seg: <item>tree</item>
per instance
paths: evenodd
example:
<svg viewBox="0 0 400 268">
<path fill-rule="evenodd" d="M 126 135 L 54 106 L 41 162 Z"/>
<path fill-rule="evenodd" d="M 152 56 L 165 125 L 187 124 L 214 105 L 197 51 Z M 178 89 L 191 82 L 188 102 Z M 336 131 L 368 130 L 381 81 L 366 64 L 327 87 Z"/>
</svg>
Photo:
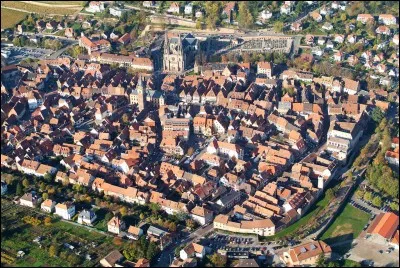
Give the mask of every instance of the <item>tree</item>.
<svg viewBox="0 0 400 268">
<path fill-rule="evenodd" d="M 142 213 L 141 212 L 139 217 L 141 221 L 142 220 L 145 219 L 145 215 Z"/>
<path fill-rule="evenodd" d="M 390 204 L 390 208 L 394 211 L 397 211 L 398 213 L 399 209 L 399 204 L 395 202 L 391 202 Z"/>
<path fill-rule="evenodd" d="M 44 224 L 48 226 L 49 225 L 51 225 L 51 218 L 50 217 L 46 217 L 44 220 Z"/>
<path fill-rule="evenodd" d="M 379 208 L 382 207 L 382 202 L 383 204 L 381 197 L 377 196 L 375 196 L 372 200 L 372 204 L 377 207 Z"/>
<path fill-rule="evenodd" d="M 249 2 L 245 1 L 240 1 L 239 6 L 239 15 L 238 20 L 239 26 L 245 28 L 249 28 L 253 26 L 254 20 L 254 19 L 249 9 L 249 5 L 248 7 Z"/>
<path fill-rule="evenodd" d="M 322 267 L 324 266 L 326 261 L 325 257 L 323 253 L 321 253 L 318 258 L 316 262 L 316 266 L 318 267 Z"/>
<path fill-rule="evenodd" d="M 187 155 L 190 156 L 192 156 L 194 152 L 194 148 L 193 147 L 189 147 L 188 152 L 187 150 Z"/>
<path fill-rule="evenodd" d="M 333 199 L 335 197 L 335 193 L 333 189 L 331 188 L 329 188 L 326 192 L 326 194 L 329 200 Z"/>
<path fill-rule="evenodd" d="M 122 120 L 124 124 L 127 124 L 129 121 L 129 117 L 127 113 L 124 113 L 122 117 Z"/>
<path fill-rule="evenodd" d="M 355 193 L 356 197 L 360 199 L 362 199 L 364 195 L 364 192 L 362 190 L 358 189 Z"/>
<path fill-rule="evenodd" d="M 194 229 L 196 226 L 196 222 L 192 219 L 187 219 L 186 222 L 186 226 L 190 229 Z"/>
<path fill-rule="evenodd" d="M 113 218 L 114 217 L 113 213 L 109 212 L 105 215 L 105 221 L 107 221 L 107 222 Z"/>
<path fill-rule="evenodd" d="M 54 244 L 52 244 L 49 248 L 49 253 L 50 257 L 53 257 L 58 255 L 59 251 L 60 250 L 58 245 Z"/>
<path fill-rule="evenodd" d="M 176 224 L 177 223 L 171 222 L 168 226 L 169 231 L 174 232 L 175 232 L 177 227 Z"/>
<path fill-rule="evenodd" d="M 18 183 L 16 187 L 16 195 L 21 196 L 23 193 L 21 183 Z"/>
<path fill-rule="evenodd" d="M 24 188 L 28 188 L 30 185 L 30 183 L 28 179 L 26 178 L 25 178 L 22 183 L 22 186 L 23 184 Z"/>
<path fill-rule="evenodd" d="M 217 253 L 214 253 L 210 258 L 210 262 L 216 267 L 225 267 L 227 261 L 226 256 L 221 255 Z"/>
<path fill-rule="evenodd" d="M 381 121 L 384 117 L 384 115 L 380 108 L 376 107 L 372 110 L 371 118 L 372 118 L 374 122 L 378 123 L 382 122 Z"/>
<path fill-rule="evenodd" d="M 198 19 L 196 21 L 196 29 L 202 30 L 201 29 L 203 28 L 202 24 L 202 20 Z"/>
<path fill-rule="evenodd" d="M 67 258 L 67 260 L 71 266 L 76 267 L 81 263 L 81 258 L 75 254 L 70 254 Z"/>
<path fill-rule="evenodd" d="M 364 200 L 369 201 L 373 200 L 372 199 L 372 193 L 368 191 L 366 191 L 364 195 Z"/>
<path fill-rule="evenodd" d="M 278 33 L 283 31 L 284 24 L 282 23 L 284 22 L 278 21 L 276 23 L 275 21 L 273 28 L 275 32 L 279 32 Z"/>
<path fill-rule="evenodd" d="M 119 210 L 122 216 L 123 216 L 127 215 L 127 211 L 128 212 L 126 207 L 121 207 L 123 208 L 119 208 L 121 209 Z"/>
<path fill-rule="evenodd" d="M 157 255 L 158 251 L 158 248 L 156 243 L 152 242 L 150 242 L 146 252 L 146 257 L 149 261 L 150 260 L 156 255 Z"/>
<path fill-rule="evenodd" d="M 341 21 L 345 22 L 347 19 L 346 13 L 342 13 L 340 17 L 341 19 Z"/>
<path fill-rule="evenodd" d="M 159 211 L 160 211 L 161 208 L 159 204 L 155 203 L 151 203 L 150 202 L 149 207 L 153 214 L 155 214 Z"/>
<path fill-rule="evenodd" d="M 47 200 L 48 198 L 48 193 L 43 193 L 42 196 L 43 200 Z"/>
</svg>

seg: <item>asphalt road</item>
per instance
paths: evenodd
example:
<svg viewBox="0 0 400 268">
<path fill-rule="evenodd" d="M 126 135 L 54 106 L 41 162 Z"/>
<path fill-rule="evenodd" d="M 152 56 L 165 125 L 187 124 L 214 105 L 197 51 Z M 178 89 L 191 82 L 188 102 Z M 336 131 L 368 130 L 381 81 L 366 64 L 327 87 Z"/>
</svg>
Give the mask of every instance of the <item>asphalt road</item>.
<svg viewBox="0 0 400 268">
<path fill-rule="evenodd" d="M 174 258 L 174 254 L 175 248 L 181 245 L 185 245 L 191 243 L 195 240 L 205 236 L 207 234 L 212 231 L 213 231 L 213 223 L 210 223 L 210 224 L 200 228 L 186 236 L 180 238 L 174 242 L 165 249 L 163 250 L 161 254 L 156 261 L 155 265 L 153 266 L 158 267 L 169 267 L 169 266 Z"/>
</svg>

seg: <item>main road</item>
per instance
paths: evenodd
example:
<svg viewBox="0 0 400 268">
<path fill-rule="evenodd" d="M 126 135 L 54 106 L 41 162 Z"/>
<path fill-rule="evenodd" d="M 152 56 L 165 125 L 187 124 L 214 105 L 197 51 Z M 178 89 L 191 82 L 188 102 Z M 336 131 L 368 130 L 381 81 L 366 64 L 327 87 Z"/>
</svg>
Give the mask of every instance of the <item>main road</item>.
<svg viewBox="0 0 400 268">
<path fill-rule="evenodd" d="M 169 267 L 169 266 L 174 258 L 174 253 L 175 249 L 181 245 L 185 245 L 191 243 L 196 240 L 204 236 L 213 231 L 213 224 L 212 222 L 207 225 L 201 227 L 197 229 L 193 232 L 188 235 L 187 234 L 177 240 L 176 240 L 170 245 L 162 251 L 162 252 L 156 261 L 155 265 L 153 266 L 158 267 Z"/>
</svg>

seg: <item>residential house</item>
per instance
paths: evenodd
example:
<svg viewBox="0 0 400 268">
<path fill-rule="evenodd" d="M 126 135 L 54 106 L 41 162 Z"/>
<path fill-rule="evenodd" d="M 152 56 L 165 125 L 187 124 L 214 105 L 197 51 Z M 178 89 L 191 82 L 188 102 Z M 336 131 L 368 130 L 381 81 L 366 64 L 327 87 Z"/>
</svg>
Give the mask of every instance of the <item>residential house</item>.
<svg viewBox="0 0 400 268">
<path fill-rule="evenodd" d="M 38 203 L 42 200 L 42 198 L 38 196 L 35 192 L 30 192 L 32 193 L 26 193 L 20 198 L 19 203 L 20 205 L 25 206 L 32 207 L 32 208 L 36 207 Z"/>
<path fill-rule="evenodd" d="M 180 252 L 180 258 L 183 260 L 185 260 L 192 257 L 203 258 L 205 255 L 206 254 L 205 247 L 199 244 L 195 243 L 190 243 L 190 244 L 183 248 Z"/>
<path fill-rule="evenodd" d="M 267 77 L 268 78 L 272 78 L 273 72 L 273 67 L 272 63 L 268 62 L 258 62 L 257 65 L 257 74 L 261 74 Z"/>
<path fill-rule="evenodd" d="M 83 209 L 79 214 L 78 219 L 78 223 L 80 224 L 93 225 L 93 224 L 97 218 L 97 216 L 95 212 L 93 210 L 89 209 Z"/>
<path fill-rule="evenodd" d="M 41 209 L 49 213 L 51 213 L 55 210 L 56 202 L 50 199 L 46 199 L 41 205 Z"/>
<path fill-rule="evenodd" d="M 179 14 L 180 10 L 180 8 L 179 3 L 175 2 L 172 2 L 167 10 L 167 12 L 172 13 L 174 13 Z"/>
<path fill-rule="evenodd" d="M 92 1 L 88 3 L 90 4 L 89 5 L 86 9 L 87 12 L 94 13 L 101 12 L 105 10 L 104 4 L 103 1 Z"/>
<path fill-rule="evenodd" d="M 363 23 L 364 24 L 365 24 L 369 21 L 374 21 L 374 17 L 370 14 L 358 14 L 357 17 L 357 21 L 359 21 Z"/>
<path fill-rule="evenodd" d="M 58 215 L 64 219 L 69 220 L 73 219 L 72 218 L 75 214 L 75 206 L 73 203 L 69 202 L 64 202 L 66 203 L 60 203 L 55 206 L 55 214 Z"/>
<path fill-rule="evenodd" d="M 212 221 L 213 217 L 213 212 L 205 208 L 198 206 L 196 206 L 191 210 L 190 215 L 192 218 L 194 220 L 200 224 L 201 225 L 205 225 Z"/>
<path fill-rule="evenodd" d="M 379 23 L 382 23 L 389 26 L 390 25 L 396 25 L 396 17 L 394 15 L 390 14 L 380 14 L 378 18 Z"/>
<path fill-rule="evenodd" d="M 119 234 L 121 231 L 125 229 L 125 222 L 118 217 L 119 216 L 114 216 L 108 223 L 108 232 L 114 233 L 115 234 Z"/>
</svg>

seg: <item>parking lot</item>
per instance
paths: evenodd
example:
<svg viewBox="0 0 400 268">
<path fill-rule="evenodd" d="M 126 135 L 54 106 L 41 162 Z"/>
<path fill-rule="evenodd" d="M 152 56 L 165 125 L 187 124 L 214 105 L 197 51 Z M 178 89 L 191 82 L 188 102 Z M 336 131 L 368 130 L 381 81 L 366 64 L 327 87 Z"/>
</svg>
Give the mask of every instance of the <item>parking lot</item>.
<svg viewBox="0 0 400 268">
<path fill-rule="evenodd" d="M 7 59 L 7 63 L 10 64 L 16 64 L 20 63 L 23 59 L 31 58 L 36 59 L 42 59 L 48 56 L 55 51 L 48 49 L 21 47 L 2 47 L 2 51 L 7 51 L 11 52 Z"/>
<path fill-rule="evenodd" d="M 369 209 L 363 206 L 358 203 L 354 202 L 356 201 L 351 200 L 350 203 L 352 206 L 357 208 L 365 212 L 370 213 L 372 212 L 371 209 Z"/>
</svg>

